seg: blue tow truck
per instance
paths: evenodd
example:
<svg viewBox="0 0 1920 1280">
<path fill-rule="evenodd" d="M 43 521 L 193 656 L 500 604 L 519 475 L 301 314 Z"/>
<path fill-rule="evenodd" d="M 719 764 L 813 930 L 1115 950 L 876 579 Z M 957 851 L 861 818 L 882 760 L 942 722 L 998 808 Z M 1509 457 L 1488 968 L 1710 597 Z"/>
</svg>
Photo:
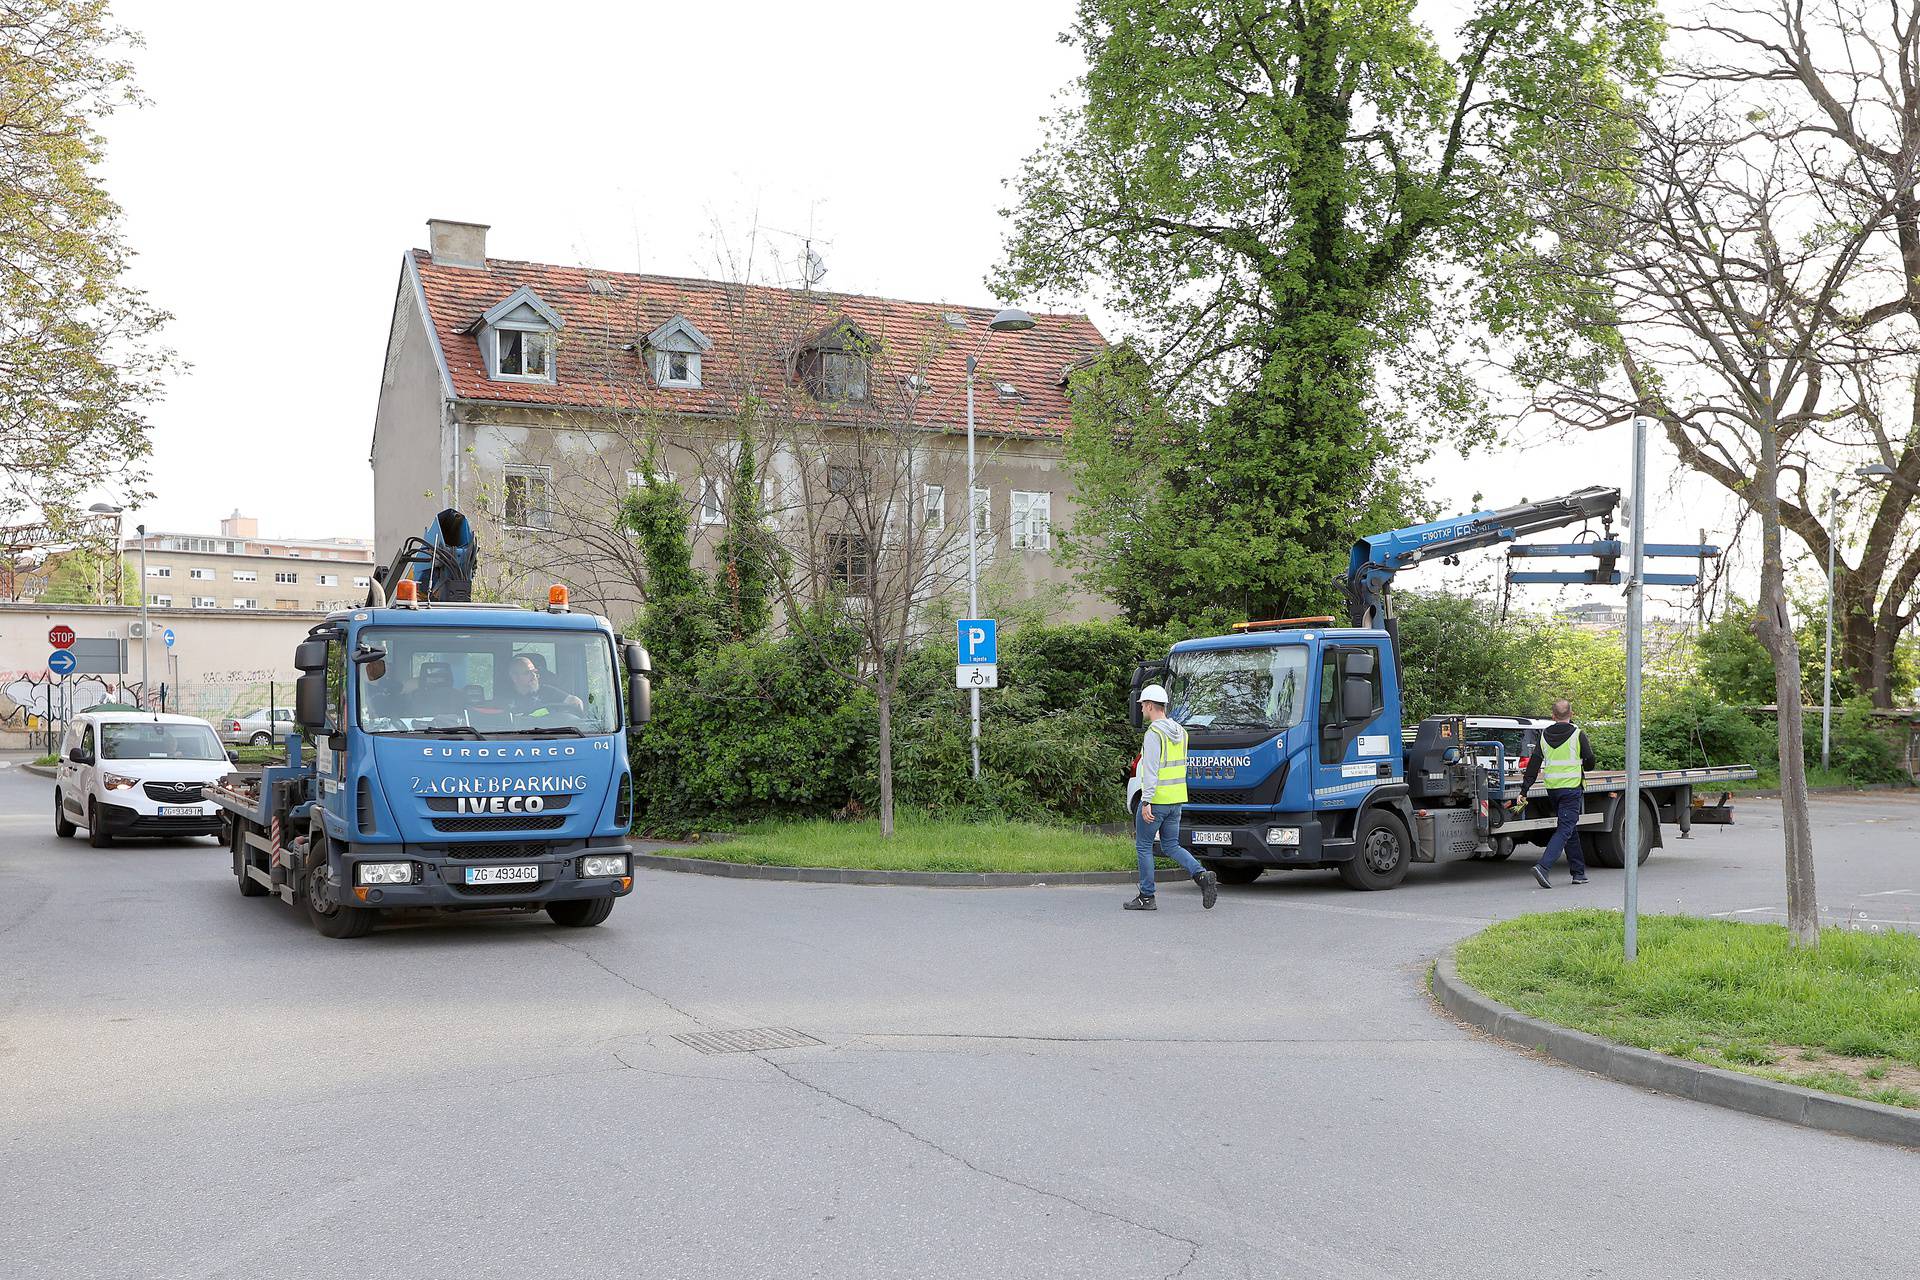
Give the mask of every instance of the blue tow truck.
<svg viewBox="0 0 1920 1280">
<path fill-rule="evenodd" d="M 1518 806 L 1520 776 L 1499 740 L 1476 741 L 1467 714 L 1438 715 L 1404 728 L 1397 636 L 1388 593 L 1394 575 L 1423 561 L 1507 542 L 1531 532 L 1597 519 L 1606 523 L 1620 500 L 1618 489 L 1590 487 L 1564 497 L 1405 528 L 1359 540 L 1344 580 L 1351 626 L 1336 626 L 1331 616 L 1236 624 L 1233 634 L 1178 642 L 1165 660 L 1141 664 L 1132 676 L 1136 725 L 1138 692 L 1146 683 L 1163 683 L 1171 699 L 1170 714 L 1189 730 L 1188 801 L 1182 812 L 1182 843 L 1227 884 L 1249 884 L 1267 870 L 1336 869 L 1347 886 L 1366 891 L 1399 885 L 1412 862 L 1508 858 L 1520 841 L 1544 846 L 1556 823 L 1544 794 Z M 1726 824 L 1733 818 L 1724 783 L 1756 776 L 1750 765 L 1641 772 L 1643 814 L 1637 858 L 1642 863 L 1661 840 L 1660 825 Z M 1624 867 L 1624 772 L 1589 772 L 1580 833 L 1587 861 L 1603 867 Z M 1129 783 L 1129 807 L 1138 806 L 1137 786 Z"/>
<path fill-rule="evenodd" d="M 386 912 L 544 910 L 561 926 L 597 926 L 632 888 L 630 829 L 633 796 L 625 733 L 650 718 L 650 660 L 642 646 L 622 639 L 606 618 L 571 611 L 566 588 L 555 586 L 544 610 L 471 601 L 474 537 L 466 518 L 449 509 L 404 546 L 374 582 L 365 607 L 330 614 L 296 649 L 296 721 L 303 731 L 286 737 L 287 763 L 230 775 L 206 794 L 222 808 L 233 870 L 244 897 L 272 895 L 304 908 L 315 930 L 331 939 L 363 936 Z"/>
</svg>

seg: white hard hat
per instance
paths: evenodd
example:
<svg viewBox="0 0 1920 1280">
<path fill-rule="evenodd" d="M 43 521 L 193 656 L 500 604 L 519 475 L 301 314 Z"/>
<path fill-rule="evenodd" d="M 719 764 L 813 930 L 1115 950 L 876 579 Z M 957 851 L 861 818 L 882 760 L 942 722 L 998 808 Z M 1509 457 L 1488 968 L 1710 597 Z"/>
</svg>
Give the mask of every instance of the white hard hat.
<svg viewBox="0 0 1920 1280">
<path fill-rule="evenodd" d="M 1166 690 L 1161 684 L 1153 683 L 1145 686 L 1140 692 L 1138 700 L 1142 702 L 1154 702 L 1164 705 L 1168 704 L 1169 698 Z"/>
</svg>

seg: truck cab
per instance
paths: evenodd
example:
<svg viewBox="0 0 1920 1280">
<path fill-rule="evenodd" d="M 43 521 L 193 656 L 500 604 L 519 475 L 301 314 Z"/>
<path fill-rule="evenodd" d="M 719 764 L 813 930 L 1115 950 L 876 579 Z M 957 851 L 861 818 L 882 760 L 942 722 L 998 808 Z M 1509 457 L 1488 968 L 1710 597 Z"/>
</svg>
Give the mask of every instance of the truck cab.
<svg viewBox="0 0 1920 1280">
<path fill-rule="evenodd" d="M 1136 674 L 1135 690 L 1154 678 L 1166 684 L 1171 702 L 1168 713 L 1189 730 L 1188 801 L 1182 812 L 1182 842 L 1229 883 L 1250 881 L 1267 868 L 1335 867 L 1358 887 L 1385 887 L 1401 878 L 1412 855 L 1408 836 L 1412 817 L 1403 765 L 1398 681 L 1390 637 L 1384 629 L 1255 623 L 1231 635 L 1179 642 L 1164 663 L 1144 664 Z"/>
</svg>

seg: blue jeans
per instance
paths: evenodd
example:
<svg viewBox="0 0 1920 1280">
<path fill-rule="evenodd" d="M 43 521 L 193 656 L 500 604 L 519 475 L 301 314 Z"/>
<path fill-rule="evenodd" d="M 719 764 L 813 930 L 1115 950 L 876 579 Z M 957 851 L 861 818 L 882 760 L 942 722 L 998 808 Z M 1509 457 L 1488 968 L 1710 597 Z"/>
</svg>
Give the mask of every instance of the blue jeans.
<svg viewBox="0 0 1920 1280">
<path fill-rule="evenodd" d="M 1578 820 L 1584 810 L 1583 790 L 1579 788 L 1549 790 L 1548 795 L 1556 806 L 1557 826 L 1538 864 L 1542 873 L 1551 871 L 1564 849 L 1573 877 L 1584 878 L 1588 872 L 1583 859 L 1581 842 L 1576 830 Z"/>
<path fill-rule="evenodd" d="M 1150 898 L 1155 895 L 1154 839 L 1158 833 L 1162 854 L 1174 861 L 1191 874 L 1197 875 L 1203 869 L 1195 857 L 1179 843 L 1181 805 L 1153 804 L 1153 818 L 1150 822 L 1137 814 L 1135 826 L 1136 849 L 1140 881 L 1139 893 Z"/>
</svg>

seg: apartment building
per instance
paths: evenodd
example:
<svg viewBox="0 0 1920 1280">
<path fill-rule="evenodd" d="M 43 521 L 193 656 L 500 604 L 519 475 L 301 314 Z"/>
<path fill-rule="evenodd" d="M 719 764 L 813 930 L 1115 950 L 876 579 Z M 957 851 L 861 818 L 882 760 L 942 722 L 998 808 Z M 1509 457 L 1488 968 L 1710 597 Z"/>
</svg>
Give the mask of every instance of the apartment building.
<svg viewBox="0 0 1920 1280">
<path fill-rule="evenodd" d="M 157 531 L 124 539 L 123 554 L 132 573 L 142 576 L 149 605 L 158 608 L 221 610 L 328 611 L 363 603 L 373 576 L 373 544 L 367 539 L 266 537 L 259 533 L 258 520 L 236 512 L 221 521 L 219 536 Z"/>
</svg>

